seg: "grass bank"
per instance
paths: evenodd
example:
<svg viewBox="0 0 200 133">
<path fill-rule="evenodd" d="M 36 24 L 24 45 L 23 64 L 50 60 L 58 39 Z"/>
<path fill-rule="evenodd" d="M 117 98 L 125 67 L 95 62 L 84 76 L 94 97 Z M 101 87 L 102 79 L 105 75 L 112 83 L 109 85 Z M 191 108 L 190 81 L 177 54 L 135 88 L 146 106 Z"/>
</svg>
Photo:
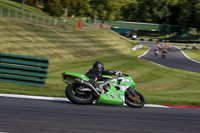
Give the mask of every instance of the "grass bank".
<svg viewBox="0 0 200 133">
<path fill-rule="evenodd" d="M 59 76 L 61 72 L 66 72 L 64 71 L 72 72 L 83 73 L 91 67 L 95 60 L 102 61 L 105 65 L 105 69 L 110 70 L 119 70 L 132 76 L 136 83 L 136 89 L 144 95 L 147 103 L 181 105 L 185 104 L 192 105 L 200 105 L 200 101 L 199 97 L 200 93 L 200 74 L 186 71 L 168 68 L 164 68 L 150 63 L 147 61 L 137 58 L 137 56 L 142 54 L 147 48 L 140 49 L 134 52 L 130 49 L 138 42 L 134 42 L 122 37 L 111 31 L 102 29 L 84 30 L 75 30 L 75 31 L 58 27 L 40 25 L 36 25 L 31 23 L 23 22 L 19 20 L 0 19 L 0 52 L 7 53 L 24 55 L 42 57 L 46 57 L 50 59 L 50 66 L 48 72 L 48 77 L 46 80 L 46 88 L 39 88 L 20 85 L 16 85 L 7 83 L 0 83 L 0 93 L 10 93 L 34 95 L 50 96 L 65 97 L 64 90 L 66 85 Z"/>
<path fill-rule="evenodd" d="M 177 47 L 178 47 L 183 50 L 183 51 L 186 55 L 192 59 L 196 60 L 196 61 L 200 62 L 200 45 L 198 44 L 197 43 L 198 47 L 198 50 L 192 50 L 192 48 L 193 44 L 189 43 L 188 44 L 184 44 L 176 43 Z M 188 45 L 189 47 L 189 49 L 188 50 L 184 50 L 184 46 L 178 46 L 180 45 Z"/>
</svg>

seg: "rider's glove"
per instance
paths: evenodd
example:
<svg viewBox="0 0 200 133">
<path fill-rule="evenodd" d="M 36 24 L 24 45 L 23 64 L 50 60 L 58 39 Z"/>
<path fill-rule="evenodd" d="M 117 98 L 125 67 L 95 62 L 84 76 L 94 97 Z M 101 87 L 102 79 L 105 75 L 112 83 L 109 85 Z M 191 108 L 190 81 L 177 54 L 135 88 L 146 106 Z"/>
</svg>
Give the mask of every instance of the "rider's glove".
<svg viewBox="0 0 200 133">
<path fill-rule="evenodd" d="M 120 71 L 118 71 L 114 73 L 116 74 L 114 75 L 118 76 L 122 76 L 122 72 Z"/>
</svg>

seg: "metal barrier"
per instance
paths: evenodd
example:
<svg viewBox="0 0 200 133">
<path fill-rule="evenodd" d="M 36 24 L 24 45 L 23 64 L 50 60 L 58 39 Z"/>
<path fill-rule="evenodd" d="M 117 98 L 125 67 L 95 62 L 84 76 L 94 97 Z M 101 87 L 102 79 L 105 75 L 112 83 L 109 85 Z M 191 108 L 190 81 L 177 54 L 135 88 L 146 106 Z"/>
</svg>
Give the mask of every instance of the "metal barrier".
<svg viewBox="0 0 200 133">
<path fill-rule="evenodd" d="M 30 86 L 43 87 L 45 86 L 45 80 L 44 80 L 47 76 L 47 70 L 49 62 L 48 64 L 48 58 L 44 58 L 28 56 L 18 55 L 2 53 L 0 53 L 0 82 L 4 82 L 18 84 L 26 85 Z"/>
<path fill-rule="evenodd" d="M 135 46 L 131 49 L 134 51 L 135 51 L 140 48 L 142 48 L 142 45 L 140 44 Z"/>
</svg>

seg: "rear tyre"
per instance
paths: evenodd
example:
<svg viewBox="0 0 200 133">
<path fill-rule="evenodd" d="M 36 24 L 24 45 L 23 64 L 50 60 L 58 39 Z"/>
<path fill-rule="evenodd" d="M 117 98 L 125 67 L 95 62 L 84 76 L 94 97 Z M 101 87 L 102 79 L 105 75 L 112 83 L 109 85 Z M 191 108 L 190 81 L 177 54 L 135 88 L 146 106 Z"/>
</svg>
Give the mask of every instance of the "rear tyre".
<svg viewBox="0 0 200 133">
<path fill-rule="evenodd" d="M 65 90 L 65 94 L 68 99 L 72 102 L 76 104 L 84 104 L 82 105 L 87 104 L 91 104 L 93 99 L 93 96 L 91 91 L 88 91 L 82 92 L 77 89 L 80 85 L 72 84 L 71 84 L 67 86 Z"/>
<path fill-rule="evenodd" d="M 145 99 L 139 92 L 135 91 L 134 90 L 135 95 L 134 96 L 129 92 L 127 91 L 125 94 L 125 102 L 128 106 L 136 108 L 140 108 L 144 106 L 145 104 Z"/>
</svg>

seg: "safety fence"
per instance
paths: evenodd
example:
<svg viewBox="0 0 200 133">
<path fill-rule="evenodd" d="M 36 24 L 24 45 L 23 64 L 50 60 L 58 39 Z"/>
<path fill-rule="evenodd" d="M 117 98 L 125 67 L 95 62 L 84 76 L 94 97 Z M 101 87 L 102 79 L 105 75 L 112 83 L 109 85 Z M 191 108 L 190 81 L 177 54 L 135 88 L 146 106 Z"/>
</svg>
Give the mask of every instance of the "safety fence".
<svg viewBox="0 0 200 133">
<path fill-rule="evenodd" d="M 47 15 L 43 15 L 35 14 L 30 12 L 19 10 L 12 9 L 0 8 L 0 17 L 9 18 L 18 18 L 26 20 L 32 22 L 40 24 L 55 25 L 61 25 L 59 24 L 63 25 L 60 21 L 56 22 L 57 21 L 56 18 L 50 17 Z"/>
<path fill-rule="evenodd" d="M 104 21 L 104 24 L 108 25 L 114 28 L 127 29 L 145 30 L 156 31 L 174 32 L 176 32 L 180 30 L 182 28 L 178 25 L 170 25 L 162 24 L 146 23 L 130 22 L 120 21 L 116 21 L 110 22 Z M 102 23 L 102 20 L 97 20 L 94 22 L 98 23 Z M 87 21 L 90 23 L 91 23 L 94 21 L 92 20 Z"/>
<path fill-rule="evenodd" d="M 81 26 L 82 27 L 79 27 L 78 22 L 70 18 L 64 17 L 62 19 L 49 16 L 47 13 L 46 15 L 43 13 L 39 14 L 31 12 L 25 11 L 19 9 L 15 9 L 3 8 L 0 7 L 0 19 L 1 17 L 6 18 L 15 18 L 20 19 L 26 21 L 33 22 L 31 23 L 39 24 L 55 26 L 59 26 L 67 28 L 69 28 L 73 29 L 73 30 L 77 28 L 81 28 L 88 29 L 95 28 L 95 26 L 90 25 L 86 23 L 82 23 Z"/>
<path fill-rule="evenodd" d="M 26 85 L 31 86 L 40 87 L 44 87 L 45 85 L 45 78 L 47 78 L 47 73 L 48 65 L 49 63 L 48 58 L 32 57 L 33 56 L 16 55 L 12 54 L 0 53 L 0 82 L 4 82 L 18 84 Z"/>
<path fill-rule="evenodd" d="M 141 38 L 131 38 L 129 39 L 140 41 L 147 41 L 160 42 L 174 43 L 200 43 L 200 41 L 190 40 L 173 40 L 159 39 L 155 39 Z"/>
</svg>

